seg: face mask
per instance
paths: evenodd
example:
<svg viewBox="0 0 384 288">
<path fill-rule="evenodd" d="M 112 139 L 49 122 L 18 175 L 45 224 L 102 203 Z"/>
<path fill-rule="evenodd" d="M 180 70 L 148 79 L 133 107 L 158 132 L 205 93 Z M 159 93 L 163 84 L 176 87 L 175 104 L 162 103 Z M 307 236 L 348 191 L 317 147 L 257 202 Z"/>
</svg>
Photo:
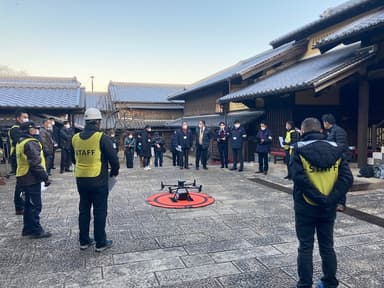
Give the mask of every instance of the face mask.
<svg viewBox="0 0 384 288">
<path fill-rule="evenodd" d="M 68 125 L 64 125 L 65 128 L 70 128 L 70 125 L 66 124 Z"/>
<path fill-rule="evenodd" d="M 40 134 L 38 129 L 36 129 L 36 132 L 32 135 L 36 135 L 35 136 Z"/>
<path fill-rule="evenodd" d="M 264 127 L 259 128 L 263 131 L 267 128 Z"/>
<path fill-rule="evenodd" d="M 150 132 L 151 132 L 151 128 L 148 128 L 147 131 Z"/>
<path fill-rule="evenodd" d="M 55 124 L 55 122 L 53 121 L 51 121 L 52 126 L 56 125 Z"/>
<path fill-rule="evenodd" d="M 24 124 L 25 122 L 29 122 L 29 118 L 24 118 L 23 120 Z"/>
<path fill-rule="evenodd" d="M 237 130 L 240 126 L 239 124 L 235 124 L 234 126 Z"/>
<path fill-rule="evenodd" d="M 182 126 L 182 129 L 186 130 L 187 128 L 187 126 Z"/>
<path fill-rule="evenodd" d="M 131 135 L 127 137 L 130 139 L 132 139 L 134 137 Z"/>
<path fill-rule="evenodd" d="M 115 137 L 115 134 L 111 134 L 111 137 Z"/>
</svg>

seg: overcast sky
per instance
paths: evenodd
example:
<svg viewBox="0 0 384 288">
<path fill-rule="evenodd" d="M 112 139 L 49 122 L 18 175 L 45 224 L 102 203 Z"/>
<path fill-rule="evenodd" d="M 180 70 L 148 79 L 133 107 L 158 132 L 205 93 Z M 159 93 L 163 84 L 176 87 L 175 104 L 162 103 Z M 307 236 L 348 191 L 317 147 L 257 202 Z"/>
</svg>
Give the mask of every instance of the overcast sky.
<svg viewBox="0 0 384 288">
<path fill-rule="evenodd" d="M 140 0 L 0 0 L 0 73 L 25 73 L 32 76 L 76 77 L 90 92 L 90 76 L 94 76 L 95 91 L 106 91 L 109 81 L 188 84 L 199 80 L 224 68 L 271 48 L 270 41 L 317 19 L 322 12 L 328 8 L 341 4 L 346 0 Z"/>
</svg>

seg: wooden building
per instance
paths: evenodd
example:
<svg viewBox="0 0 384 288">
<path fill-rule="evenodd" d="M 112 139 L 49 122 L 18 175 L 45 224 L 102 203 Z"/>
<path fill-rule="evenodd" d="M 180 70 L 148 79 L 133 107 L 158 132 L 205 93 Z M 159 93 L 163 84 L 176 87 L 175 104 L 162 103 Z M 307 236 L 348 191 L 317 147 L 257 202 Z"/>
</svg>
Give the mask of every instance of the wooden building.
<svg viewBox="0 0 384 288">
<path fill-rule="evenodd" d="M 359 167 L 366 165 L 368 152 L 384 144 L 382 130 L 379 126 L 384 124 L 383 114 L 384 100 L 381 94 L 384 89 L 384 2 L 376 0 L 347 1 L 347 2 L 324 12 L 321 18 L 309 24 L 271 42 L 275 50 L 293 41 L 294 46 L 307 42 L 306 52 L 296 61 L 271 69 L 267 69 L 249 86 L 221 97 L 219 103 L 228 107 L 234 102 L 243 104 L 252 109 L 259 107 L 265 110 L 266 118 L 275 134 L 284 132 L 284 124 L 286 120 L 293 119 L 298 124 L 306 117 L 320 117 L 326 113 L 333 113 L 336 117 L 338 124 L 347 130 L 349 137 L 350 145 L 356 147 Z"/>
</svg>

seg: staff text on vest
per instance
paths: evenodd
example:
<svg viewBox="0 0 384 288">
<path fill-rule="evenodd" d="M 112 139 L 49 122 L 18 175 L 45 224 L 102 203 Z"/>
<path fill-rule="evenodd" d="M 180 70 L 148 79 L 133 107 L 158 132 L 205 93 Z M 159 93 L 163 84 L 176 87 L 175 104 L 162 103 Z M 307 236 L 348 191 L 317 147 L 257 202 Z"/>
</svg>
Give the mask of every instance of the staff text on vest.
<svg viewBox="0 0 384 288">
<path fill-rule="evenodd" d="M 76 152 L 76 156 L 93 156 L 95 154 L 95 150 L 94 149 L 90 149 L 84 150 L 80 149 L 75 151 Z"/>
</svg>

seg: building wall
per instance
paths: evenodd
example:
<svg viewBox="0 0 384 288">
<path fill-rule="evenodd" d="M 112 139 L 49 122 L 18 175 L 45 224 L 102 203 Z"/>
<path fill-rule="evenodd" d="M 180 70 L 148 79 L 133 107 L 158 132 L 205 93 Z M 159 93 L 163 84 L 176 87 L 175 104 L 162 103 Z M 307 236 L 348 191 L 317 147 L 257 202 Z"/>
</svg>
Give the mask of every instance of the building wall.
<svg viewBox="0 0 384 288">
<path fill-rule="evenodd" d="M 221 112 L 221 110 L 220 105 L 215 101 L 223 95 L 221 91 L 214 91 L 216 92 L 208 93 L 210 94 L 195 95 L 191 98 L 187 98 L 185 101 L 184 110 L 184 116 L 192 116 L 208 114 L 212 114 Z"/>
<path fill-rule="evenodd" d="M 134 119 L 155 120 L 171 120 L 176 119 L 182 117 L 183 113 L 183 109 L 177 110 L 170 110 L 148 109 L 128 109 L 124 107 L 117 105 L 117 109 L 119 109 L 119 118 L 121 119 L 130 120 Z"/>
</svg>

